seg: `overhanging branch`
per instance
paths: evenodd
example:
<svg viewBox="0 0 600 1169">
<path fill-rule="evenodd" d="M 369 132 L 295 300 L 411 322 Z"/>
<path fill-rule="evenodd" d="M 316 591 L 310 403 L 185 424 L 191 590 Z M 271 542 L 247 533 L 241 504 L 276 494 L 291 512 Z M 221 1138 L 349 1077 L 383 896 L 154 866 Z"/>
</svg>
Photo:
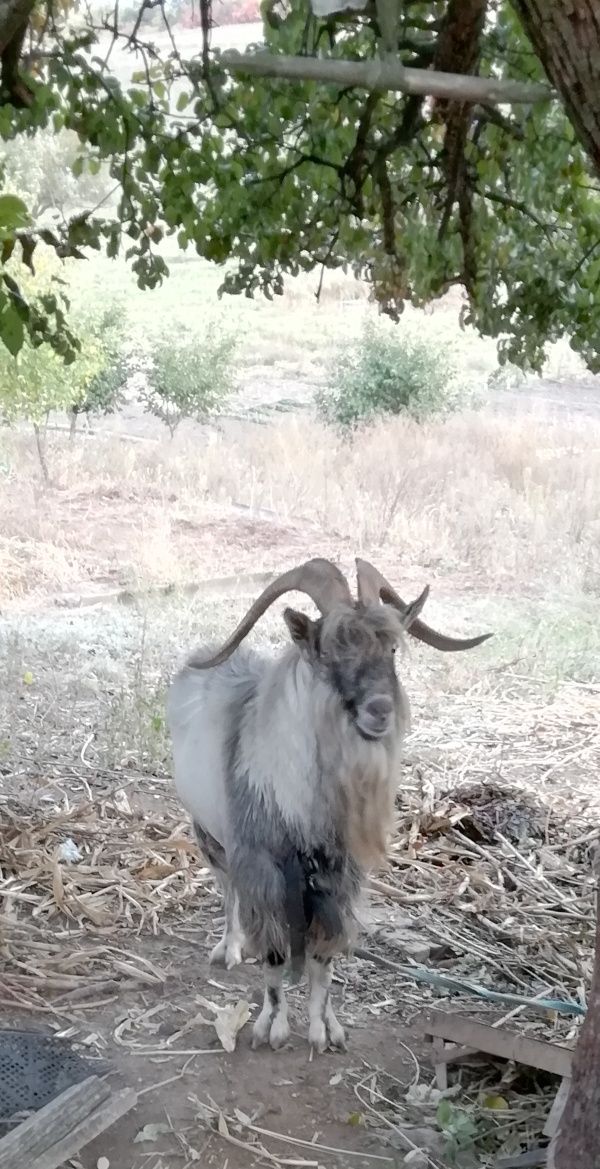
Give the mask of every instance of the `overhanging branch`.
<svg viewBox="0 0 600 1169">
<path fill-rule="evenodd" d="M 220 57 L 220 62 L 229 72 L 301 81 L 311 81 L 383 91 L 395 91 L 416 95 L 424 95 L 487 105 L 537 102 L 552 99 L 553 91 L 543 83 L 530 83 L 456 74 L 406 67 L 401 62 L 388 58 L 362 62 L 346 60 L 278 55 L 261 52 L 254 54 L 242 54 L 229 50 Z"/>
</svg>

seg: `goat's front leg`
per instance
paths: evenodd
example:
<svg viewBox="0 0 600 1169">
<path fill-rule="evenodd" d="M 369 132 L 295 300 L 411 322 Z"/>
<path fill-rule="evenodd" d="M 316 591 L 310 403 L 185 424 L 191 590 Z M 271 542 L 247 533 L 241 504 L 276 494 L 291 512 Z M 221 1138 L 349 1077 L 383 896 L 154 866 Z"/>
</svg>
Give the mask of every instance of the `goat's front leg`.
<svg viewBox="0 0 600 1169">
<path fill-rule="evenodd" d="M 287 1040 L 290 1034 L 285 993 L 283 988 L 284 958 L 277 953 L 270 953 L 264 967 L 265 979 L 265 990 L 262 1010 L 254 1023 L 252 1048 L 257 1048 L 268 1041 L 273 1049 L 279 1049 Z"/>
<path fill-rule="evenodd" d="M 345 1050 L 345 1033 L 335 1014 L 331 1003 L 330 992 L 333 970 L 331 958 L 313 957 L 308 957 L 309 995 L 309 1044 L 320 1053 L 325 1051 L 329 1043 L 340 1050 Z"/>
</svg>

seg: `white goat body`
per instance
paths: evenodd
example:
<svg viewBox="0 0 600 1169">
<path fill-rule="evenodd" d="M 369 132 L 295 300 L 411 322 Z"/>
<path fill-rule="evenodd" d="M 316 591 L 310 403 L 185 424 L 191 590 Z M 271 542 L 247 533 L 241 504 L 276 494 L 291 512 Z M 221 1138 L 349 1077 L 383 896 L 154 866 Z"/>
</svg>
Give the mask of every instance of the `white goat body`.
<svg viewBox="0 0 600 1169">
<path fill-rule="evenodd" d="M 358 861 L 368 865 L 378 859 L 386 845 L 382 836 L 392 816 L 396 765 L 401 732 L 409 722 L 408 700 L 402 689 L 397 733 L 386 741 L 367 742 L 354 732 L 336 693 L 314 673 L 293 645 L 278 659 L 268 658 L 244 648 L 206 674 L 186 665 L 175 678 L 169 696 L 169 722 L 173 740 L 175 787 L 191 818 L 213 836 L 228 852 L 232 846 L 227 797 L 227 775 L 231 766 L 232 740 L 235 734 L 250 788 L 263 799 L 267 814 L 278 813 L 298 846 L 307 849 L 339 833 Z"/>
<path fill-rule="evenodd" d="M 282 982 L 285 960 L 309 965 L 309 1041 L 321 1051 L 330 1042 L 342 1046 L 344 1037 L 329 1000 L 332 956 L 346 949 L 352 935 L 357 899 L 364 871 L 382 860 L 393 817 L 399 748 L 409 722 L 408 701 L 395 672 L 393 654 L 404 629 L 441 650 L 469 649 L 485 638 L 457 641 L 435 632 L 418 619 L 428 591 L 407 606 L 372 565 L 357 561 L 359 601 L 354 602 L 345 579 L 330 562 L 315 560 L 285 574 L 266 588 L 222 649 L 197 651 L 175 678 L 169 696 L 169 721 L 173 743 L 175 786 L 194 823 L 199 842 L 225 893 L 225 934 L 210 958 L 223 958 L 228 966 L 241 960 L 243 943 L 265 961 L 265 1001 L 254 1028 L 255 1041 L 280 1046 L 290 1034 Z M 267 657 L 240 646 L 243 639 L 270 603 L 285 591 L 306 591 L 322 612 L 316 622 L 289 608 L 284 615 L 294 643 L 278 657 Z"/>
</svg>

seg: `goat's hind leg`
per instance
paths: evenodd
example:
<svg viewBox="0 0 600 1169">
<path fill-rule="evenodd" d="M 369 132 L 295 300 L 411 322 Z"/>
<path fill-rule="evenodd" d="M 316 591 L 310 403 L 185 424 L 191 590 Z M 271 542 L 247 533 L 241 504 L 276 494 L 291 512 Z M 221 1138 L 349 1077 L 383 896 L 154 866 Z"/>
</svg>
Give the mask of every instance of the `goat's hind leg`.
<svg viewBox="0 0 600 1169">
<path fill-rule="evenodd" d="M 330 990 L 333 972 L 332 959 L 312 956 L 308 958 L 309 994 L 309 1044 L 320 1053 L 324 1052 L 329 1044 L 340 1050 L 346 1050 L 345 1033 L 335 1014 L 331 1003 Z"/>
<path fill-rule="evenodd" d="M 225 920 L 223 936 L 210 953 L 209 960 L 210 964 L 224 964 L 228 970 L 241 963 L 243 959 L 244 937 L 240 922 L 239 911 L 239 903 L 229 875 L 225 851 L 219 843 L 195 821 L 194 828 L 199 846 L 223 895 Z"/>
<path fill-rule="evenodd" d="M 218 870 L 213 869 L 213 873 L 223 895 L 225 920 L 222 938 L 214 947 L 209 956 L 209 964 L 224 964 L 227 969 L 231 969 L 243 961 L 244 951 L 244 935 L 240 925 L 238 899 L 228 876 Z"/>
<path fill-rule="evenodd" d="M 256 1048 L 268 1042 L 273 1049 L 277 1049 L 284 1045 L 290 1034 L 288 1019 L 287 1002 L 283 985 L 285 961 L 281 955 L 271 952 L 264 967 L 265 977 L 265 989 L 263 1006 L 259 1015 L 254 1024 L 252 1047 Z"/>
</svg>

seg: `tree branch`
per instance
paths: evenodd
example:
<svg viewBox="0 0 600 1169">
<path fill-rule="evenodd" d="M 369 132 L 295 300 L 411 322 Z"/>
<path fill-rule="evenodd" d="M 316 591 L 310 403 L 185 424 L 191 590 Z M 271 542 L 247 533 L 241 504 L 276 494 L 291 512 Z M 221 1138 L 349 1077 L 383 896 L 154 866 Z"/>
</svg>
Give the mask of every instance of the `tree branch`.
<svg viewBox="0 0 600 1169">
<path fill-rule="evenodd" d="M 342 86 L 347 85 L 370 90 L 396 91 L 487 105 L 501 103 L 527 103 L 551 99 L 554 93 L 546 84 L 520 82 L 439 72 L 402 66 L 402 62 L 387 58 L 383 60 L 358 61 L 277 55 L 261 52 L 254 54 L 241 54 L 232 50 L 222 54 L 220 62 L 229 72 L 295 80 L 307 80 Z"/>
<path fill-rule="evenodd" d="M 487 188 L 477 192 L 484 198 L 518 212 L 531 220 L 542 230 L 547 234 L 558 230 L 558 225 L 553 223 L 542 220 L 526 203 L 522 201 L 514 200 L 500 192 L 493 191 Z"/>
</svg>

